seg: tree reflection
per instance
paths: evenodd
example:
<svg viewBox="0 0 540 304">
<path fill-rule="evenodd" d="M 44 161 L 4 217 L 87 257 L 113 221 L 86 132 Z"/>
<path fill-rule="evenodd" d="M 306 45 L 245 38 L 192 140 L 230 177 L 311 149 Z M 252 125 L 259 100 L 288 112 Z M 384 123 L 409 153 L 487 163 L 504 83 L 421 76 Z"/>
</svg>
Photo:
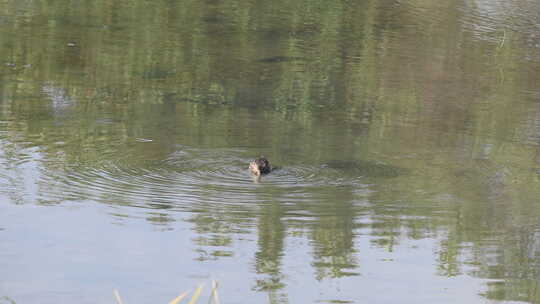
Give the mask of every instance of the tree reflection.
<svg viewBox="0 0 540 304">
<path fill-rule="evenodd" d="M 539 302 L 539 243 L 540 151 L 540 107 L 537 101 L 540 76 L 534 22 L 538 17 L 538 5 L 520 1 L 531 9 L 505 10 L 503 4 L 486 5 L 485 1 L 410 2 L 392 1 L 248 1 L 159 2 L 150 7 L 143 1 L 94 1 L 91 5 L 66 1 L 32 2 L 10 1 L 0 3 L 2 31 L 0 91 L 0 194 L 14 204 L 59 204 L 75 201 L 88 201 L 147 210 L 146 221 L 157 227 L 172 229 L 178 213 L 186 212 L 193 227 L 195 249 L 201 261 L 235 258 L 234 237 L 256 229 L 257 247 L 253 260 L 257 280 L 253 289 L 269 293 L 276 303 L 286 301 L 287 269 L 283 269 L 287 238 L 299 231 L 309 243 L 311 264 L 317 280 L 361 275 L 360 230 L 374 247 L 393 252 L 402 239 L 432 238 L 439 242 L 434 256 L 439 276 L 456 277 L 463 273 L 490 280 L 485 297 L 492 300 Z M 271 153 L 295 177 L 304 174 L 298 185 L 282 187 L 261 183 L 252 188 L 224 183 L 191 173 L 198 170 L 226 179 L 245 155 L 263 152 Z M 235 148 L 225 169 L 172 161 L 177 151 L 195 150 L 190 162 L 213 160 L 209 149 Z M 313 183 L 319 174 L 332 171 L 339 177 L 335 183 Z M 233 198 L 223 194 L 232 187 L 238 187 Z M 179 177 L 190 182 L 177 191 Z"/>
</svg>

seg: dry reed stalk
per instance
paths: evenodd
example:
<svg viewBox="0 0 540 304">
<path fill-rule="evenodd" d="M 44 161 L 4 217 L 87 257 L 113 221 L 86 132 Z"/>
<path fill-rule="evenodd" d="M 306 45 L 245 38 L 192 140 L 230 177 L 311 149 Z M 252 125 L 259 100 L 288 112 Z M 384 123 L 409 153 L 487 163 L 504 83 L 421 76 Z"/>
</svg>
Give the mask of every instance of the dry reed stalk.
<svg viewBox="0 0 540 304">
<path fill-rule="evenodd" d="M 188 295 L 188 292 L 186 291 L 182 293 L 177 297 L 168 303 L 171 304 L 176 304 L 178 303 L 184 298 Z"/>
<path fill-rule="evenodd" d="M 211 300 L 214 302 L 211 304 L 220 304 L 219 298 L 218 295 L 217 286 L 218 288 L 218 283 L 214 280 L 212 280 L 212 285 Z"/>
<path fill-rule="evenodd" d="M 204 285 L 205 284 L 201 284 L 195 291 L 189 303 L 187 304 L 195 304 L 201 293 Z"/>
<path fill-rule="evenodd" d="M 114 294 L 118 304 L 123 304 L 123 302 L 118 291 L 119 290 L 114 289 Z"/>
</svg>

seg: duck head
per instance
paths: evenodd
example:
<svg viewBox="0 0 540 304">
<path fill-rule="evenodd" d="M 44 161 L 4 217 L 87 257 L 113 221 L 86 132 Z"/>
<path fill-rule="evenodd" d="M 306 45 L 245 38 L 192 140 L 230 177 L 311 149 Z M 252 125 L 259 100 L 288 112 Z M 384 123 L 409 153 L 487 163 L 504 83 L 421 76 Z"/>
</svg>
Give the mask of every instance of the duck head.
<svg viewBox="0 0 540 304">
<path fill-rule="evenodd" d="M 271 167 L 269 162 L 266 158 L 262 157 L 260 157 L 251 162 L 250 161 L 249 169 L 252 174 L 256 176 L 258 176 L 269 173 L 271 171 Z"/>
</svg>

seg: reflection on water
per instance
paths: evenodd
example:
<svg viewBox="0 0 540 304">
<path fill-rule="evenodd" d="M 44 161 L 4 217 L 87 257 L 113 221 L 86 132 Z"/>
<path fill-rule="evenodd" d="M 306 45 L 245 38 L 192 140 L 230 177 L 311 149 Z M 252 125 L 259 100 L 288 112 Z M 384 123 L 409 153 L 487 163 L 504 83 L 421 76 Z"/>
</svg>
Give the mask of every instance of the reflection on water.
<svg viewBox="0 0 540 304">
<path fill-rule="evenodd" d="M 8 1 L 0 4 L 0 206 L 0 302 L 108 302 L 113 288 L 119 288 L 135 302 L 166 302 L 183 290 L 209 279 L 218 279 L 225 302 L 353 303 L 426 302 L 539 302 L 540 240 L 540 70 L 539 3 L 530 0 L 471 2 L 370 1 L 322 3 L 307 1 L 265 3 L 254 1 L 155 3 L 150 7 L 144 1 L 84 2 L 59 1 L 47 3 Z M 248 162 L 263 154 L 279 168 L 255 183 L 247 171 Z"/>
</svg>

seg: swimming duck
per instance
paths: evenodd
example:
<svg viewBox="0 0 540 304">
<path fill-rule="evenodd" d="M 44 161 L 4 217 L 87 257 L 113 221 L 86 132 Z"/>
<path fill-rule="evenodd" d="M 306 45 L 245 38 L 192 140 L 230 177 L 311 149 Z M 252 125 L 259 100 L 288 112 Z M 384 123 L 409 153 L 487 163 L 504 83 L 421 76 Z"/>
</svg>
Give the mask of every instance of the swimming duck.
<svg viewBox="0 0 540 304">
<path fill-rule="evenodd" d="M 256 176 L 258 176 L 270 173 L 272 169 L 268 160 L 264 157 L 260 157 L 251 162 L 250 161 L 249 169 L 252 174 Z"/>
</svg>

